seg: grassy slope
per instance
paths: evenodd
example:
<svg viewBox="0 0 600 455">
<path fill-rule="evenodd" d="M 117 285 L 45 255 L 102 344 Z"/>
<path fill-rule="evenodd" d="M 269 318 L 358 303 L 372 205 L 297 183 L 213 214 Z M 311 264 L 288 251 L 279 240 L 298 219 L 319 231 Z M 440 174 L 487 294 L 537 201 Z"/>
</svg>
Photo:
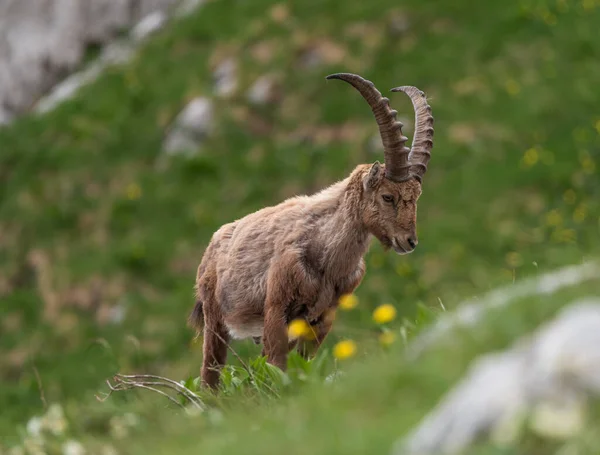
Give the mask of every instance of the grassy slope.
<svg viewBox="0 0 600 455">
<path fill-rule="evenodd" d="M 152 371 L 182 378 L 197 371 L 201 356 L 184 325 L 196 267 L 209 236 L 220 224 L 299 192 L 313 191 L 346 175 L 356 164 L 382 158 L 368 151 L 367 140 L 376 130 L 368 108 L 350 87 L 323 77 L 337 71 L 360 72 L 383 90 L 402 84 L 414 84 L 428 92 L 436 120 L 436 144 L 419 210 L 420 248 L 408 257 L 385 256 L 376 244 L 368 257 L 368 275 L 359 290 L 360 308 L 341 316 L 328 345 L 343 337 L 372 339 L 370 313 L 379 302 L 394 302 L 402 316 L 414 317 L 417 301 L 436 308 L 440 298 L 448 308 L 464 297 L 556 265 L 578 261 L 598 252 L 598 156 L 600 49 L 595 38 L 600 11 L 595 2 L 522 1 L 510 6 L 495 0 L 474 6 L 468 1 L 404 2 L 401 9 L 389 0 L 340 4 L 330 1 L 289 2 L 289 17 L 279 21 L 273 2 L 218 0 L 153 39 L 131 65 L 111 71 L 48 117 L 24 120 L 0 133 L 0 178 L 5 182 L 0 217 L 1 317 L 0 370 L 2 377 L 0 429 L 11 438 L 14 425 L 42 408 L 32 364 L 40 371 L 47 400 L 73 403 L 72 413 L 99 411 L 91 395 L 113 371 Z M 155 166 L 165 126 L 191 96 L 211 95 L 210 63 L 229 52 L 239 60 L 242 89 L 266 72 L 278 72 L 285 78 L 283 103 L 273 110 L 248 107 L 243 94 L 218 103 L 219 128 L 200 157 L 190 162 L 181 161 L 160 172 Z M 405 383 L 389 396 L 406 399 L 402 391 L 417 383 L 424 388 L 414 404 L 416 414 L 433 401 L 425 380 L 434 371 L 432 390 L 440 390 L 461 372 L 470 351 L 448 366 L 422 371 L 416 380 L 384 381 L 396 368 L 377 366 L 380 386 L 375 396 L 352 394 L 357 410 L 366 402 L 382 400 L 369 416 L 373 429 L 396 425 L 382 416 L 398 417 L 383 392 Z M 297 58 L 303 44 L 312 40 L 337 44 L 323 48 L 330 63 L 302 69 Z M 324 402 L 322 389 L 294 404 L 300 413 L 310 413 L 307 402 L 328 408 L 314 428 L 340 418 L 339 409 Z M 410 29 L 401 36 L 390 36 L 385 25 L 393 11 L 409 15 Z M 342 141 L 321 140 L 324 128 L 355 122 L 354 134 Z M 102 323 L 116 303 L 128 309 L 123 324 Z M 400 95 L 392 95 L 394 107 L 411 120 L 410 103 Z M 43 310 L 57 300 L 63 310 L 50 322 L 43 320 Z M 260 43 L 270 50 L 264 62 L 251 57 Z M 257 353 L 251 343 L 240 343 L 234 347 L 244 356 Z M 365 422 L 351 412 L 343 417 L 351 427 Z M 294 142 L 291 132 L 308 131 L 309 141 Z M 244 426 L 244 416 L 234 416 L 234 430 Z M 340 436 L 352 433 L 340 427 Z"/>
<path fill-rule="evenodd" d="M 453 343 L 444 342 L 413 363 L 402 360 L 400 345 L 388 352 L 358 361 L 347 367 L 349 375 L 335 387 L 323 386 L 310 387 L 302 393 L 284 400 L 276 406 L 239 410 L 229 413 L 223 421 L 172 419 L 165 429 L 170 438 L 156 437 L 143 440 L 132 440 L 128 447 L 139 454 L 150 448 L 156 453 L 195 453 L 199 446 L 207 453 L 225 453 L 360 454 L 371 453 L 388 454 L 393 444 L 407 431 L 413 427 L 447 390 L 448 385 L 457 381 L 469 366 L 469 361 L 477 355 L 509 346 L 519 337 L 534 329 L 540 321 L 553 316 L 565 301 L 581 295 L 597 293 L 600 281 L 595 280 L 577 288 L 563 291 L 550 298 L 535 296 L 516 300 L 505 310 L 492 312 L 475 330 L 454 334 Z M 564 441 L 545 440 L 525 432 L 520 446 L 501 449 L 490 447 L 472 453 L 519 454 L 553 453 Z M 593 450 L 576 453 L 596 453 L 600 441 L 596 432 L 598 422 L 591 419 L 579 443 L 582 448 L 591 445 Z M 165 428 L 165 418 L 148 423 L 149 428 L 157 427 Z M 199 437 L 188 436 L 195 431 L 199 431 Z"/>
</svg>

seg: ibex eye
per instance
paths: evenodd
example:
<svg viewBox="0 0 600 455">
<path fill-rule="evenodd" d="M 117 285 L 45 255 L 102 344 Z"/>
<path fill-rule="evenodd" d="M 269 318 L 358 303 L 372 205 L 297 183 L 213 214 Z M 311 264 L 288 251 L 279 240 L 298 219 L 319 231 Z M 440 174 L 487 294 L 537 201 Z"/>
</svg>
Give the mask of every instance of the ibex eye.
<svg viewBox="0 0 600 455">
<path fill-rule="evenodd" d="M 393 196 L 388 194 L 385 194 L 381 196 L 385 202 L 392 203 L 394 199 L 393 200 Z"/>
</svg>

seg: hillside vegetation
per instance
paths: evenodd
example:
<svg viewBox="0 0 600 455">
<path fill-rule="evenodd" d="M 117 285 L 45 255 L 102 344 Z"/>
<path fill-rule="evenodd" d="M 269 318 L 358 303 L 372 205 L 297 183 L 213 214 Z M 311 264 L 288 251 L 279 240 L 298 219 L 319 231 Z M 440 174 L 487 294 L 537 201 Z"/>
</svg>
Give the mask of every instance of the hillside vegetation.
<svg viewBox="0 0 600 455">
<path fill-rule="evenodd" d="M 590 259 L 599 253 L 600 67 L 600 1 L 536 0 L 471 2 L 466 0 L 341 2 L 312 0 L 286 2 L 214 0 L 153 37 L 131 63 L 111 70 L 51 114 L 23 119 L 0 132 L 0 334 L 0 450 L 23 442 L 30 417 L 44 414 L 47 405 L 60 404 L 70 425 L 57 440 L 76 438 L 92 453 L 222 453 L 388 453 L 396 440 L 422 417 L 464 372 L 475 355 L 505 347 L 549 317 L 571 297 L 598 291 L 598 280 L 567 288 L 552 296 L 532 295 L 489 317 L 472 332 L 435 348 L 416 363 L 403 360 L 404 341 L 444 310 L 451 311 L 461 300 L 560 266 Z M 355 72 L 372 81 L 383 92 L 400 85 L 416 85 L 427 93 L 435 119 L 435 141 L 418 211 L 419 247 L 408 257 L 384 252 L 375 241 L 367 258 L 367 275 L 356 293 L 358 306 L 340 313 L 322 354 L 322 378 L 338 368 L 347 372 L 338 388 L 319 380 L 306 380 L 306 387 L 286 388 L 281 399 L 244 389 L 212 402 L 216 409 L 190 420 L 152 392 L 120 392 L 102 403 L 95 398 L 113 373 L 153 373 L 180 380 L 199 375 L 202 345 L 184 324 L 192 306 L 195 271 L 210 236 L 220 225 L 296 194 L 311 193 L 344 177 L 359 163 L 384 159 L 375 137 L 378 130 L 367 105 L 351 87 L 324 77 L 335 72 Z M 216 129 L 193 157 L 164 157 L 160 149 L 167 127 L 189 100 L 199 96 L 214 98 Z M 227 57 L 237 62 L 237 89 L 228 97 L 215 95 L 213 70 Z M 387 302 L 397 309 L 397 318 L 385 326 L 397 336 L 388 348 L 379 346 L 380 327 L 372 318 L 373 309 Z M 278 93 L 265 105 L 253 105 L 247 98 L 248 88 L 262 75 L 277 81 Z M 405 134 L 412 133 L 413 109 L 404 94 L 386 94 L 406 125 Z M 513 452 L 484 448 L 479 453 L 555 453 L 535 437 Z M 330 351 L 337 342 L 348 338 L 359 347 L 354 357 L 335 362 Z M 261 352 L 250 340 L 231 346 L 248 363 Z M 230 364 L 241 362 L 230 354 Z"/>
</svg>

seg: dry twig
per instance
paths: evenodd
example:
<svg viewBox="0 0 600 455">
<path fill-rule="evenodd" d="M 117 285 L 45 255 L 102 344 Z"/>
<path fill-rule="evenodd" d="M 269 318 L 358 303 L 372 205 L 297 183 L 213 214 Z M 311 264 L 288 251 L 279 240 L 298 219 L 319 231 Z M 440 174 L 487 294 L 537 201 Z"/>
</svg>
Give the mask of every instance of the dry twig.
<svg viewBox="0 0 600 455">
<path fill-rule="evenodd" d="M 175 391 L 176 393 L 181 394 L 184 398 L 198 409 L 205 410 L 205 405 L 198 396 L 186 387 L 173 380 L 159 376 L 153 375 L 129 375 L 117 374 L 113 376 L 114 386 L 108 379 L 106 382 L 110 390 L 109 393 L 102 397 L 95 395 L 99 401 L 104 401 L 114 392 L 134 389 L 139 388 L 152 391 L 164 396 L 174 403 L 183 408 L 186 407 L 170 395 L 156 387 L 160 387 Z"/>
</svg>

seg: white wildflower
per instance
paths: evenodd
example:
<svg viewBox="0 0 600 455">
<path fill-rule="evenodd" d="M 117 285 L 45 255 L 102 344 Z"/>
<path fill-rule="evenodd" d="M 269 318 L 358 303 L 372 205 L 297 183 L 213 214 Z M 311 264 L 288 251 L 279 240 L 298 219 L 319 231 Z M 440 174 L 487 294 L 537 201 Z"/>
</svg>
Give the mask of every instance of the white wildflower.
<svg viewBox="0 0 600 455">
<path fill-rule="evenodd" d="M 128 412 L 123 415 L 123 423 L 128 426 L 130 427 L 134 427 L 138 425 L 139 423 L 139 418 L 136 414 Z"/>
<path fill-rule="evenodd" d="M 117 439 L 121 439 L 125 438 L 128 434 L 128 429 L 123 420 L 122 416 L 115 416 L 110 419 L 110 431 L 113 437 Z"/>
<path fill-rule="evenodd" d="M 118 455 L 118 453 L 114 446 L 107 444 L 102 449 L 100 453 L 102 454 L 100 455 Z"/>
<path fill-rule="evenodd" d="M 42 419 L 36 416 L 32 418 L 27 422 L 26 429 L 28 434 L 35 437 L 39 437 L 41 434 L 43 423 Z"/>
<path fill-rule="evenodd" d="M 62 451 L 63 455 L 84 455 L 86 451 L 83 445 L 79 442 L 75 440 L 67 440 L 62 446 Z"/>
<path fill-rule="evenodd" d="M 55 404 L 50 405 L 46 414 L 44 417 L 44 427 L 48 429 L 49 431 L 55 435 L 60 435 L 64 433 L 67 428 L 67 422 L 65 418 L 63 410 L 60 404 L 53 403 Z"/>
</svg>

